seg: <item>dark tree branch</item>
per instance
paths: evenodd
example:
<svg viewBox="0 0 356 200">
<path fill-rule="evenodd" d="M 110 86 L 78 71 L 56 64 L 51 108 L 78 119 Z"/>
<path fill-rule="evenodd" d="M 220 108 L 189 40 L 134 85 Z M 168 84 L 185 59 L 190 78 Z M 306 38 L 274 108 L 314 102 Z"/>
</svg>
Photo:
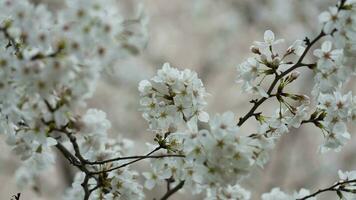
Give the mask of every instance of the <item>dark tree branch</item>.
<svg viewBox="0 0 356 200">
<path fill-rule="evenodd" d="M 122 160 L 139 159 L 144 158 L 142 159 L 151 158 L 158 158 L 175 157 L 185 157 L 185 155 L 175 154 L 166 154 L 162 155 L 153 155 L 135 156 L 119 157 L 106 160 L 100 161 L 87 161 L 88 164 L 93 165 L 99 164 L 103 164 L 116 161 Z"/>
<path fill-rule="evenodd" d="M 166 200 L 172 195 L 180 190 L 184 185 L 185 181 L 181 181 L 180 183 L 171 189 L 166 192 L 164 196 L 159 199 L 161 200 Z"/>
<path fill-rule="evenodd" d="M 346 190 L 341 186 L 352 183 L 356 183 L 356 179 L 351 180 L 341 181 L 340 181 L 329 187 L 323 189 L 319 189 L 319 190 L 313 193 L 302 198 L 296 199 L 299 200 L 304 200 L 308 199 L 312 197 L 314 197 L 322 193 L 330 191 L 339 192 L 343 191 L 348 192 L 352 192 L 347 190 Z"/>
<path fill-rule="evenodd" d="M 162 148 L 163 147 L 159 146 L 147 154 L 146 155 L 134 160 L 123 164 L 112 168 L 110 169 L 100 171 L 96 172 L 92 172 L 92 174 L 100 174 L 110 172 L 127 166 L 137 162 L 141 160 L 146 159 L 146 158 Z"/>
</svg>

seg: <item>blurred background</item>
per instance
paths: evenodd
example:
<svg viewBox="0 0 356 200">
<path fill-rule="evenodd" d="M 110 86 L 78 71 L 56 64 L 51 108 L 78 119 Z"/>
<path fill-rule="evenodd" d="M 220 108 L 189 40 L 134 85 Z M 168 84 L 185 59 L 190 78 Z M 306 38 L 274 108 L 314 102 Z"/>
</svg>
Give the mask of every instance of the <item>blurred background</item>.
<svg viewBox="0 0 356 200">
<path fill-rule="evenodd" d="M 145 142 L 153 142 L 153 134 L 146 130 L 148 126 L 138 110 L 139 98 L 137 87 L 139 81 L 154 75 L 164 62 L 170 62 L 172 66 L 182 69 L 187 68 L 197 71 L 204 83 L 209 94 L 207 111 L 212 115 L 217 112 L 221 113 L 231 109 L 238 117 L 244 115 L 251 106 L 248 102 L 254 97 L 241 93 L 240 85 L 235 83 L 237 74 L 236 66 L 251 55 L 249 48 L 253 41 L 262 41 L 264 31 L 269 28 L 275 32 L 277 38 L 286 38 L 285 48 L 297 39 L 304 39 L 306 35 L 311 38 L 319 33 L 318 14 L 337 2 L 332 0 L 210 0 L 142 0 L 143 5 L 150 22 L 148 26 L 149 38 L 147 45 L 143 52 L 136 57 L 131 57 L 119 62 L 113 70 L 105 74 L 98 86 L 95 95 L 88 103 L 88 107 L 101 109 L 107 112 L 109 119 L 112 123 L 111 133 L 114 138 L 118 135 L 138 141 L 137 146 L 138 152 L 145 152 Z M 276 147 L 271 153 L 271 158 L 264 169 L 257 169 L 241 184 L 247 189 L 252 191 L 252 199 L 259 199 L 261 193 L 268 192 L 272 188 L 277 186 L 286 191 L 291 191 L 304 187 L 313 191 L 331 184 L 337 179 L 337 169 L 348 170 L 356 169 L 356 136 L 338 153 L 330 152 L 322 155 L 317 152 L 323 138 L 320 130 L 310 125 L 306 125 L 297 130 L 293 128 L 289 133 L 282 136 Z M 21 192 L 22 198 L 27 200 L 60 199 L 66 187 L 68 187 L 75 171 L 59 155 L 57 165 L 39 177 L 37 187 L 21 190 L 17 188 L 13 175 L 20 162 L 18 158 L 12 154 L 0 135 L 0 199 L 9 200 L 14 193 Z M 313 83 L 310 71 L 301 69 L 303 76 L 289 89 L 297 93 L 309 94 Z M 138 1 L 128 0 L 118 0 L 124 16 L 129 18 L 133 16 Z M 47 4 L 54 11 L 63 7 L 61 0 L 35 0 Z M 152 191 L 146 191 L 146 200 L 161 196 L 166 190 L 158 188 Z M 255 125 L 252 119 L 246 123 L 242 129 L 243 134 L 248 134 L 255 131 Z M 200 199 L 200 196 L 176 194 L 171 199 Z M 319 199 L 337 199 L 333 194 L 326 194 Z M 263 106 L 272 110 L 276 105 L 269 101 Z M 143 170 L 148 163 L 138 163 L 134 167 Z M 355 82 L 351 82 L 347 89 L 356 92 Z M 356 125 L 350 126 L 350 133 L 355 132 Z"/>
</svg>

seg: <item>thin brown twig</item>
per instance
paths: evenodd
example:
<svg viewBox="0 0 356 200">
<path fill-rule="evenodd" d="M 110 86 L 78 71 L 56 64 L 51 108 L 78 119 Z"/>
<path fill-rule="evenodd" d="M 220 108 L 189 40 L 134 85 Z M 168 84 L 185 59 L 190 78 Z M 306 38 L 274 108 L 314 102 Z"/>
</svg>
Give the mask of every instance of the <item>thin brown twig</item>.
<svg viewBox="0 0 356 200">
<path fill-rule="evenodd" d="M 91 172 L 91 174 L 99 174 L 106 173 L 122 168 L 134 163 L 135 163 L 146 158 L 162 148 L 163 147 L 159 146 L 144 156 L 129 162 L 123 164 L 109 169 L 95 172 Z"/>
<path fill-rule="evenodd" d="M 330 191 L 336 191 L 334 192 L 341 191 L 346 191 L 341 188 L 337 188 L 340 186 L 344 186 L 343 185 L 352 183 L 356 183 L 356 179 L 351 179 L 353 180 L 340 181 L 336 183 L 329 187 L 322 189 L 320 189 L 313 193 L 302 198 L 296 199 L 297 200 L 304 200 L 308 199 L 312 197 L 314 197 L 322 193 Z"/>
<path fill-rule="evenodd" d="M 180 181 L 178 185 L 177 183 L 177 185 L 166 192 L 163 197 L 160 198 L 160 200 L 166 200 L 172 195 L 177 192 L 182 188 L 183 188 L 185 181 L 181 181 L 181 183 Z"/>
<path fill-rule="evenodd" d="M 175 154 L 164 154 L 162 155 L 152 155 L 146 156 L 148 155 L 140 156 L 134 156 L 118 157 L 106 160 L 100 161 L 87 161 L 88 164 L 92 165 L 99 164 L 103 164 L 116 161 L 123 160 L 137 159 L 144 158 L 142 159 L 151 158 L 158 158 L 175 157 L 185 157 L 185 155 Z"/>
</svg>

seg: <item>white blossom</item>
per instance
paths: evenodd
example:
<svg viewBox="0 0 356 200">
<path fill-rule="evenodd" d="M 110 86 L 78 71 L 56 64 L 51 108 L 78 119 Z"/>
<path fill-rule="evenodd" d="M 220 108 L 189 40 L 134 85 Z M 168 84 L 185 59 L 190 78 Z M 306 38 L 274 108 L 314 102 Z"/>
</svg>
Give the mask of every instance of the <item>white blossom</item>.
<svg viewBox="0 0 356 200">
<path fill-rule="evenodd" d="M 137 54 L 147 43 L 147 20 L 141 6 L 133 20 L 127 20 L 123 18 L 115 0 L 90 0 L 64 1 L 63 7 L 54 13 L 40 3 L 35 5 L 26 0 L 0 0 L 0 43 L 4 48 L 0 48 L 0 133 L 6 137 L 6 142 L 23 161 L 14 176 L 20 188 L 35 184 L 35 178 L 55 163 L 55 155 L 52 149 L 56 146 L 70 162 L 80 170 L 75 176 L 71 187 L 65 192 L 64 199 L 69 200 L 83 199 L 88 189 L 91 193 L 89 200 L 144 199 L 144 188 L 151 189 L 168 181 L 171 188 L 182 184 L 193 193 L 206 192 L 206 199 L 231 199 L 247 200 L 251 198 L 251 193 L 239 185 L 257 167 L 262 168 L 268 161 L 270 151 L 281 135 L 287 133 L 291 127 L 298 128 L 304 123 L 312 123 L 321 129 L 324 139 L 319 151 L 339 150 L 352 138 L 347 128 L 349 122 L 354 122 L 356 118 L 356 98 L 349 92 L 345 94 L 344 87 L 356 71 L 354 66 L 356 45 L 356 0 L 342 1 L 320 14 L 319 19 L 323 29 L 317 40 L 325 36 L 325 41 L 314 51 L 315 63 L 305 64 L 304 58 L 313 44 L 318 44 L 308 39 L 295 41 L 283 53 L 276 47 L 285 40 L 276 38 L 271 30 L 265 31 L 263 41 L 256 41 L 251 48 L 253 55 L 238 66 L 238 82 L 243 82 L 242 91 L 257 94 L 260 98 L 249 101 L 254 105 L 246 116 L 239 119 L 230 111 L 210 117 L 205 110 L 207 93 L 196 72 L 188 69 L 180 70 L 165 63 L 155 76 L 139 83 L 140 104 L 144 119 L 148 121 L 150 130 L 157 133 L 154 140 L 157 144 L 148 144 L 154 150 L 136 160 L 132 160 L 135 148 L 140 144 L 121 137 L 113 138 L 108 135 L 111 125 L 104 111 L 86 108 L 86 100 L 92 96 L 103 72 L 115 66 L 118 59 Z M 309 96 L 288 92 L 286 86 L 299 78 L 300 73 L 292 70 L 306 66 L 313 70 L 314 83 L 312 94 L 317 103 L 314 113 L 309 116 L 312 107 Z M 356 187 L 347 181 L 356 179 L 356 171 L 345 172 L 339 171 L 339 181 L 333 190 L 346 199 L 353 199 Z M 290 200 L 304 197 L 312 193 L 305 188 L 290 194 L 275 188 L 261 196 L 261 200 Z M 271 116 L 258 107 L 266 100 L 276 98 L 279 104 Z M 151 169 L 139 174 L 128 165 L 144 159 L 150 161 Z M 242 133 L 244 120 L 255 117 L 258 124 L 256 133 Z M 264 85 L 271 77 L 275 78 L 270 87 Z M 138 178 L 142 174 L 144 181 Z"/>
<path fill-rule="evenodd" d="M 237 184 L 233 185 L 228 185 L 227 187 L 223 188 L 219 188 L 215 190 L 208 190 L 207 195 L 205 198 L 207 200 L 236 200 L 234 199 L 241 200 L 249 200 L 251 197 L 251 193 Z"/>
<path fill-rule="evenodd" d="M 340 150 L 341 147 L 349 140 L 351 136 L 347 129 L 346 123 L 350 121 L 352 113 L 351 114 L 350 109 L 353 105 L 353 98 L 351 92 L 350 92 L 343 96 L 340 92 L 334 92 L 334 94 L 321 94 L 318 99 L 319 103 L 318 107 L 326 112 L 326 116 L 321 123 L 322 125 L 322 130 L 326 131 L 325 139 L 325 143 L 321 147 L 321 151 L 324 152 L 330 149 Z"/>
<path fill-rule="evenodd" d="M 280 188 L 273 188 L 271 191 L 271 192 L 263 194 L 261 197 L 262 200 L 293 200 L 295 199 L 291 196 L 281 191 Z"/>
<path fill-rule="evenodd" d="M 172 68 L 168 63 L 165 63 L 162 68 L 150 81 L 146 80 L 140 82 L 139 86 L 139 90 L 142 98 L 140 102 L 143 113 L 143 117 L 149 122 L 151 130 L 163 131 L 167 131 L 170 126 L 176 127 L 183 123 L 190 122 L 196 125 L 198 121 L 206 122 L 209 118 L 206 112 L 203 110 L 206 104 L 205 98 L 207 94 L 203 85 L 202 81 L 198 78 L 196 73 L 189 70 L 180 71 L 176 68 Z"/>
<path fill-rule="evenodd" d="M 264 42 L 257 42 L 256 40 L 255 44 L 262 47 L 267 47 L 272 46 L 272 47 L 284 41 L 285 40 L 281 39 L 275 40 L 275 36 L 273 32 L 270 30 L 266 30 L 264 33 Z"/>
</svg>

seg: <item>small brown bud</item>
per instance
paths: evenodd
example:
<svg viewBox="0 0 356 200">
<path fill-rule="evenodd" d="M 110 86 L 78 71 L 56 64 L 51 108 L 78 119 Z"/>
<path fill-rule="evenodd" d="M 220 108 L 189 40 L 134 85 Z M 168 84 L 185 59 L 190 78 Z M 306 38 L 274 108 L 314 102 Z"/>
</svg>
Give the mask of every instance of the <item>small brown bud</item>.
<svg viewBox="0 0 356 200">
<path fill-rule="evenodd" d="M 294 80 L 298 78 L 300 74 L 301 73 L 297 71 L 293 71 L 291 74 L 291 78 L 295 79 Z"/>
<path fill-rule="evenodd" d="M 261 53 L 259 49 L 260 48 L 254 47 L 256 46 L 251 46 L 250 50 L 251 50 L 252 53 L 256 54 L 261 55 Z"/>
</svg>

